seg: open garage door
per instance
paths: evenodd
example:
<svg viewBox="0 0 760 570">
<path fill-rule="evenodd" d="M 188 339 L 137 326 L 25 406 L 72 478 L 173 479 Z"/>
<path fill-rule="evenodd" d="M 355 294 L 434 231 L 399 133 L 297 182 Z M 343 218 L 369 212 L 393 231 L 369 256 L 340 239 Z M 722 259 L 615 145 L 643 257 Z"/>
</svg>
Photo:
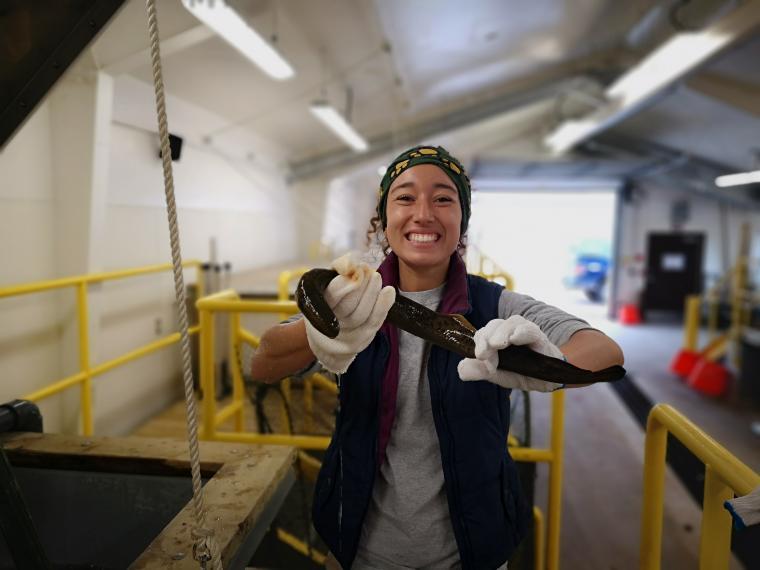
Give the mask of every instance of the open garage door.
<svg viewBox="0 0 760 570">
<path fill-rule="evenodd" d="M 579 192 L 476 192 L 473 197 L 473 213 L 469 236 L 469 241 L 514 277 L 516 290 L 562 308 L 587 320 L 605 319 L 610 298 L 615 232 L 616 190 Z"/>
</svg>

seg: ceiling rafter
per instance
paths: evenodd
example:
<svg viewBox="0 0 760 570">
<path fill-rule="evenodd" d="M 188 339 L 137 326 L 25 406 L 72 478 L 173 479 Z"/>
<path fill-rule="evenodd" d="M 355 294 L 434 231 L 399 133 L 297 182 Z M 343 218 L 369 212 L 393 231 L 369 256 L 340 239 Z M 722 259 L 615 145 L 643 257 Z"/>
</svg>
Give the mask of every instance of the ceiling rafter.
<svg viewBox="0 0 760 570">
<path fill-rule="evenodd" d="M 542 99 L 553 98 L 563 93 L 577 89 L 578 83 L 584 79 L 576 76 L 550 80 L 536 86 L 502 96 L 438 116 L 430 120 L 414 124 L 394 132 L 387 132 L 369 139 L 369 151 L 359 155 L 349 150 L 340 150 L 291 164 L 291 181 L 295 182 L 321 174 L 330 169 L 348 166 L 394 150 L 398 147 L 416 143 L 422 139 L 431 137 L 506 113 L 537 102 Z"/>
<path fill-rule="evenodd" d="M 697 75 L 687 82 L 687 86 L 701 93 L 735 108 L 760 117 L 760 85 L 738 80 L 722 74 L 705 72 Z"/>
<path fill-rule="evenodd" d="M 607 102 L 588 114 L 564 121 L 546 137 L 545 142 L 557 155 L 567 151 L 576 145 L 606 130 L 641 110 L 669 87 L 704 64 L 715 55 L 747 34 L 760 24 L 760 0 L 749 0 L 746 3 L 703 30 L 696 32 L 683 32 L 677 34 L 642 60 L 638 65 L 618 79 L 605 91 Z M 689 50 L 690 57 L 673 58 L 676 50 Z M 648 81 L 645 85 L 641 80 L 645 75 Z"/>
</svg>

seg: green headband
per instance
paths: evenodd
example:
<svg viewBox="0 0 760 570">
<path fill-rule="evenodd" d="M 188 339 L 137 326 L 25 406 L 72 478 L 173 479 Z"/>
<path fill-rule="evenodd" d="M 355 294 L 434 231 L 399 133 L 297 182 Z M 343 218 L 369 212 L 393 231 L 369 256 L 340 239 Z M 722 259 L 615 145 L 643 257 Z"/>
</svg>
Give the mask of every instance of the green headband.
<svg viewBox="0 0 760 570">
<path fill-rule="evenodd" d="M 470 182 L 460 162 L 452 156 L 442 147 L 419 146 L 406 151 L 400 155 L 391 163 L 382 179 L 379 191 L 379 200 L 377 206 L 377 212 L 384 230 L 387 224 L 386 208 L 388 193 L 392 183 L 401 173 L 407 169 L 420 164 L 433 164 L 440 167 L 449 177 L 457 187 L 462 213 L 462 220 L 460 230 L 462 236 L 467 229 L 471 211 L 471 189 Z"/>
</svg>

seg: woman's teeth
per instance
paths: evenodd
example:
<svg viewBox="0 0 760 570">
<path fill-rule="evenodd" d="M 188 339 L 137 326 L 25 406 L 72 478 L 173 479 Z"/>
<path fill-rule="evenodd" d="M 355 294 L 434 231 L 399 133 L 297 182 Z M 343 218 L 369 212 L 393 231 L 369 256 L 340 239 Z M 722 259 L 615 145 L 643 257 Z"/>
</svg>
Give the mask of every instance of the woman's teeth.
<svg viewBox="0 0 760 570">
<path fill-rule="evenodd" d="M 432 242 L 437 241 L 439 235 L 435 234 L 422 234 L 412 233 L 408 235 L 408 240 L 416 242 Z"/>
</svg>

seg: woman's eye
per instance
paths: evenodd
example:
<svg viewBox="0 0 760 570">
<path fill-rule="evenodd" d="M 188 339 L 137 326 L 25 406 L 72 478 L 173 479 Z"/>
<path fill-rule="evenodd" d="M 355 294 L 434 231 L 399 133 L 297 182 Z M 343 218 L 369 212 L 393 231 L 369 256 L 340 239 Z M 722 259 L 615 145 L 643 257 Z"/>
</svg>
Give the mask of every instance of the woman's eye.
<svg viewBox="0 0 760 570">
<path fill-rule="evenodd" d="M 403 194 L 396 197 L 397 202 L 398 201 L 412 201 L 413 199 L 414 198 L 410 195 L 406 194 Z"/>
<path fill-rule="evenodd" d="M 435 201 L 444 203 L 449 202 L 453 202 L 453 200 L 451 197 L 447 196 L 440 196 L 435 199 L 437 200 Z"/>
</svg>

